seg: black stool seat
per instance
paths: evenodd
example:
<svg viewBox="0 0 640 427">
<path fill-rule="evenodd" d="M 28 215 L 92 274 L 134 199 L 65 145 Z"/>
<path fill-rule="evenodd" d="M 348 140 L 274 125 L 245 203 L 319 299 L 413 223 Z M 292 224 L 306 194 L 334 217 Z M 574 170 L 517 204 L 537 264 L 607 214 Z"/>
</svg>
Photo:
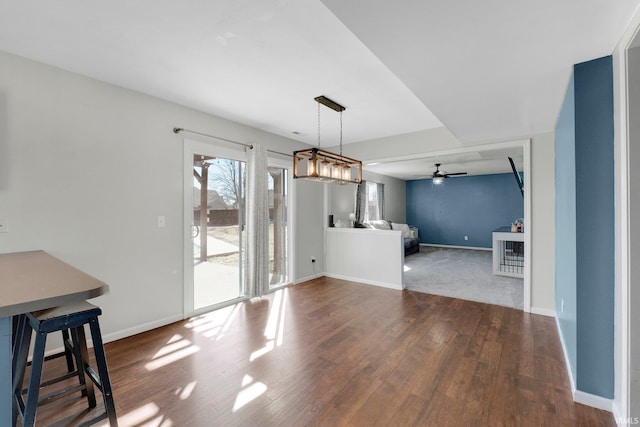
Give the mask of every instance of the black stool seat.
<svg viewBox="0 0 640 427">
<path fill-rule="evenodd" d="M 14 419 L 20 414 L 23 426 L 34 426 L 38 404 L 50 403 L 79 390 L 87 399 L 90 410 L 96 407 L 94 384 L 101 392 L 103 397 L 105 412 L 88 421 L 84 425 L 92 424 L 107 417 L 111 426 L 117 426 L 117 421 L 108 370 L 97 316 L 102 314 L 101 308 L 85 301 L 30 313 L 19 318 L 17 329 L 13 363 L 14 375 L 13 389 L 14 393 Z M 41 383 L 44 361 L 48 359 L 44 356 L 47 334 L 58 331 L 63 331 L 65 351 L 52 357 L 67 355 L 68 373 L 52 380 Z M 39 399 L 40 389 L 69 378 L 77 375 L 80 383 L 52 393 Z M 32 332 L 36 332 L 28 389 L 22 390 Z M 89 324 L 98 373 L 90 366 L 84 328 L 84 324 Z M 75 358 L 75 369 L 70 354 Z M 26 393 L 26 402 L 21 396 Z"/>
</svg>

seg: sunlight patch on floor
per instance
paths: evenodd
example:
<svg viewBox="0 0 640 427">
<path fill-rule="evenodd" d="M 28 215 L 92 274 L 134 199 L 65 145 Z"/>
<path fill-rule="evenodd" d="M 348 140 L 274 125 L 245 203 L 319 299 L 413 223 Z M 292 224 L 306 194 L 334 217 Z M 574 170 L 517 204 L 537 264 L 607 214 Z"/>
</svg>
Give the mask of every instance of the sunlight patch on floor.
<svg viewBox="0 0 640 427">
<path fill-rule="evenodd" d="M 189 346 L 191 344 L 189 340 L 183 339 L 182 335 L 176 334 L 170 339 L 168 343 L 159 350 L 153 357 L 154 360 L 160 358 Z"/>
<path fill-rule="evenodd" d="M 253 361 L 271 351 L 277 346 L 281 346 L 283 342 L 284 332 L 285 312 L 287 293 L 287 288 L 275 291 L 268 319 L 265 329 L 264 335 L 267 340 L 264 347 L 251 353 L 250 357 L 250 361 Z"/>
<path fill-rule="evenodd" d="M 268 342 L 267 342 L 265 346 L 262 348 L 251 353 L 250 357 L 250 361 L 252 362 L 258 358 L 271 351 L 274 347 L 274 341 L 272 340 Z"/>
<path fill-rule="evenodd" d="M 404 272 L 410 271 L 411 269 L 410 267 L 405 264 L 404 267 Z"/>
<path fill-rule="evenodd" d="M 242 381 L 242 385 L 243 389 L 239 392 L 236 398 L 233 408 L 233 412 L 235 412 L 242 408 L 252 401 L 259 397 L 267 390 L 267 386 L 261 382 L 254 382 L 254 378 L 249 375 L 245 375 Z"/>
<path fill-rule="evenodd" d="M 118 425 L 121 427 L 170 427 L 176 425 L 170 420 L 165 418 L 165 416 L 160 413 L 160 408 L 155 403 L 150 402 L 124 415 L 118 415 Z M 102 426 L 109 426 L 108 420 L 98 425 Z"/>
<path fill-rule="evenodd" d="M 201 350 L 198 346 L 194 345 L 187 339 L 178 334 L 176 334 L 169 340 L 167 344 L 160 349 L 153 357 L 151 361 L 145 364 L 146 369 L 150 371 L 163 367 L 169 364 L 191 355 Z"/>
<path fill-rule="evenodd" d="M 200 316 L 192 318 L 186 323 L 185 327 L 191 329 L 195 332 L 199 333 L 208 338 L 219 340 L 223 338 L 225 333 L 229 328 L 240 309 L 240 304 L 234 304 L 234 305 L 222 308 L 216 310 Z"/>
<path fill-rule="evenodd" d="M 197 383 L 197 381 L 192 381 L 184 386 L 184 387 L 177 389 L 175 394 L 178 395 L 181 400 L 185 400 L 189 398 L 193 392 Z"/>
</svg>

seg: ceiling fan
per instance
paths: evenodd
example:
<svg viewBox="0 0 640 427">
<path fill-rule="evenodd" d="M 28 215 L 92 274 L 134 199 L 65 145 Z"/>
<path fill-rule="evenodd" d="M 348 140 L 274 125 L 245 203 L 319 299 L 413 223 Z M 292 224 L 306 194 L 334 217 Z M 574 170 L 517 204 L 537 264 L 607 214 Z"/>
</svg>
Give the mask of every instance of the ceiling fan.
<svg viewBox="0 0 640 427">
<path fill-rule="evenodd" d="M 467 175 L 467 172 L 445 173 L 439 171 L 439 166 L 441 166 L 441 163 L 435 163 L 436 169 L 432 176 L 432 182 L 435 184 L 439 184 L 443 183 L 444 179 L 449 177 L 452 176 L 456 176 Z"/>
</svg>

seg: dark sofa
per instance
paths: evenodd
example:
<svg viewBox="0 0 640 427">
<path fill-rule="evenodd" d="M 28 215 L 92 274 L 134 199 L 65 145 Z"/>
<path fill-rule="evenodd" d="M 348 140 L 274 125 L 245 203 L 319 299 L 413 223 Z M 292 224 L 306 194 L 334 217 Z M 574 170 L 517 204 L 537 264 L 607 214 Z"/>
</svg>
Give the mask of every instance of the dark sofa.
<svg viewBox="0 0 640 427">
<path fill-rule="evenodd" d="M 404 243 L 404 250 L 405 256 L 419 252 L 420 247 L 419 244 L 419 239 L 416 237 L 410 237 L 412 238 L 405 237 L 404 239 L 403 237 Z"/>
</svg>

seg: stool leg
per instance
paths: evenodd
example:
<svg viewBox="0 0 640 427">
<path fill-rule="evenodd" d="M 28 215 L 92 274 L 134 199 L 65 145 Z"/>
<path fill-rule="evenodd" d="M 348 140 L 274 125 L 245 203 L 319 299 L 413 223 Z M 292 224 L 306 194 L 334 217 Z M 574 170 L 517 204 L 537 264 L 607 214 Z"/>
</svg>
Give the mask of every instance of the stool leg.
<svg viewBox="0 0 640 427">
<path fill-rule="evenodd" d="M 62 332 L 64 351 L 67 365 L 67 372 L 72 373 L 74 370 L 74 365 L 72 349 L 70 348 L 69 337 L 69 329 L 64 329 L 60 332 Z"/>
<path fill-rule="evenodd" d="M 96 360 L 101 385 L 101 389 L 103 396 L 105 408 L 111 427 L 116 427 L 118 426 L 113 397 L 111 387 L 106 359 L 99 325 L 97 317 L 92 317 L 89 322 Z"/>
<path fill-rule="evenodd" d="M 81 384 L 85 386 L 85 389 L 82 394 L 87 397 L 89 408 L 92 409 L 96 407 L 96 403 L 95 394 L 92 381 L 87 381 L 85 375 L 85 367 L 89 365 L 89 360 L 85 333 L 83 324 L 77 327 L 72 329 L 71 333 L 73 341 L 73 348 L 76 359 L 76 363 L 78 367 L 78 376 Z"/>
<path fill-rule="evenodd" d="M 21 314 L 18 319 L 14 344 L 12 362 L 13 381 L 12 410 L 13 420 L 14 426 L 18 415 L 24 410 L 24 402 L 22 396 L 22 390 L 27 362 L 32 331 L 27 322 L 27 317 Z"/>
<path fill-rule="evenodd" d="M 31 367 L 31 371 L 25 409 L 23 419 L 23 427 L 32 427 L 35 422 L 41 380 L 44 360 L 45 347 L 47 334 L 43 331 L 38 331 L 36 338 Z"/>
</svg>

